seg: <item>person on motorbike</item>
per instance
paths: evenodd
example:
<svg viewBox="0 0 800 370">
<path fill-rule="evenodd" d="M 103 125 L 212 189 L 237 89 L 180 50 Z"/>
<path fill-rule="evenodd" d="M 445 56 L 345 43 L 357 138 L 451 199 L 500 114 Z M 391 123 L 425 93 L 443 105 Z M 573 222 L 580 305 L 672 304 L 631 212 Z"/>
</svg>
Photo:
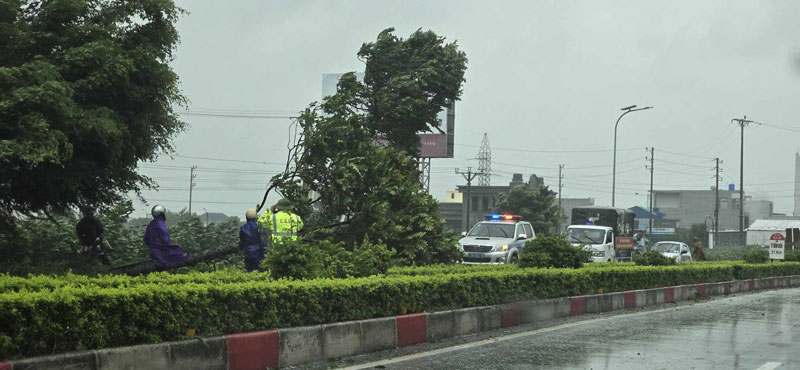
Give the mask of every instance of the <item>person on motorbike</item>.
<svg viewBox="0 0 800 370">
<path fill-rule="evenodd" d="M 90 207 L 84 207 L 82 210 L 83 217 L 76 225 L 76 233 L 80 243 L 83 247 L 83 252 L 89 255 L 98 257 L 103 264 L 110 265 L 111 263 L 108 255 L 113 249 L 105 238 L 105 225 L 94 215 L 94 209 Z"/>
<path fill-rule="evenodd" d="M 157 205 L 152 208 L 151 212 L 153 219 L 147 226 L 143 239 L 148 248 L 151 259 L 153 263 L 158 271 L 163 271 L 169 268 L 173 268 L 183 266 L 187 259 L 192 256 L 190 252 L 184 252 L 182 247 L 171 242 L 168 230 L 166 226 L 166 208 L 160 205 Z"/>
</svg>

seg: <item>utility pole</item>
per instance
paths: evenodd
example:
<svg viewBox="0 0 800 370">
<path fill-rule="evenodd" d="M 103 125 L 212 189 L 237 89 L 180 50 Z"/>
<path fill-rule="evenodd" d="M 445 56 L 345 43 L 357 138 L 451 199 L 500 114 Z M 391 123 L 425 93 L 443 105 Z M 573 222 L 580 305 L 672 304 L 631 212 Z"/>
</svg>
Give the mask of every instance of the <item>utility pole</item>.
<svg viewBox="0 0 800 370">
<path fill-rule="evenodd" d="M 470 228 L 471 197 L 471 181 L 481 173 L 475 173 L 471 171 L 471 167 L 468 167 L 467 172 L 459 171 L 458 167 L 454 170 L 456 174 L 460 174 L 464 177 L 467 182 L 467 190 L 466 199 L 467 197 L 466 206 L 466 227 L 468 232 Z M 464 204 L 463 200 L 461 204 Z"/>
<path fill-rule="evenodd" d="M 194 181 L 195 177 L 196 179 L 196 175 L 194 172 L 197 168 L 197 166 L 191 166 L 190 171 L 190 178 L 189 199 L 189 203 L 188 210 L 190 217 L 192 214 L 192 196 L 193 188 L 196 184 Z"/>
<path fill-rule="evenodd" d="M 649 212 L 649 227 L 648 238 L 652 243 L 653 221 L 653 202 L 654 198 L 653 194 L 654 164 L 654 148 L 645 148 L 649 150 L 650 154 L 649 159 L 650 163 L 649 167 L 650 175 L 650 187 Z"/>
<path fill-rule="evenodd" d="M 744 128 L 751 123 L 761 124 L 751 120 L 747 120 L 746 115 L 741 119 L 732 119 L 732 121 L 738 124 L 741 130 L 740 137 L 740 175 L 739 194 L 740 198 L 739 211 L 739 236 L 741 245 L 746 245 L 746 237 L 744 233 L 744 205 L 743 176 L 743 166 L 744 132 Z"/>
<path fill-rule="evenodd" d="M 719 192 L 720 170 L 720 164 L 721 162 L 719 158 L 715 158 L 715 189 L 715 200 L 713 232 L 713 243 L 715 247 L 719 241 L 719 237 L 718 228 L 719 223 L 718 219 L 719 215 Z"/>
<path fill-rule="evenodd" d="M 562 203 L 561 198 L 562 200 L 563 176 L 562 171 L 564 167 L 564 163 L 559 165 L 558 188 L 558 197 L 559 219 L 559 230 L 557 231 L 561 232 L 561 223 L 563 220 L 563 212 Z"/>
</svg>

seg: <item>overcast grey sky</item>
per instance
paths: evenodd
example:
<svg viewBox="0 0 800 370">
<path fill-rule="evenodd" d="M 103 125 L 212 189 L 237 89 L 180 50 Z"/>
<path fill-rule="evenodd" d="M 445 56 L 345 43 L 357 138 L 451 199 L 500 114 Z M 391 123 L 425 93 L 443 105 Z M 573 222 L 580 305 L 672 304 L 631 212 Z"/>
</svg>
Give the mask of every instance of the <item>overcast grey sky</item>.
<svg viewBox="0 0 800 370">
<path fill-rule="evenodd" d="M 478 165 L 474 159 L 484 131 L 493 147 L 493 184 L 508 184 L 512 172 L 541 175 L 551 187 L 557 187 L 557 164 L 565 164 L 563 197 L 595 197 L 597 205 L 610 205 L 613 127 L 622 107 L 635 104 L 656 109 L 628 114 L 620 123 L 617 164 L 617 206 L 645 205 L 650 176 L 645 167 L 645 146 L 655 147 L 655 189 L 708 189 L 712 184 L 712 157 L 722 158 L 724 183 L 739 182 L 739 133 L 731 119 L 743 116 L 796 131 L 763 126 L 745 129 L 745 191 L 756 198 L 774 200 L 776 212 L 792 213 L 794 154 L 800 146 L 800 2 L 792 1 L 382 1 L 177 1 L 188 12 L 178 24 L 182 40 L 173 63 L 193 110 L 224 110 L 289 115 L 320 98 L 322 73 L 364 70 L 355 55 L 362 42 L 373 40 L 382 29 L 395 26 L 397 35 L 406 36 L 418 28 L 428 29 L 457 42 L 469 59 L 462 99 L 456 106 L 456 159 L 433 159 L 431 193 L 438 198 L 464 180 L 453 169 Z M 268 178 L 281 169 L 280 165 L 198 159 L 185 156 L 276 163 L 285 162 L 290 120 L 195 116 L 183 116 L 191 127 L 175 140 L 178 157 L 163 156 L 155 165 L 144 165 L 142 171 L 159 181 L 162 191 L 144 193 L 150 204 L 161 203 L 175 210 L 188 206 L 189 165 L 198 166 L 192 211 L 222 212 L 243 217 L 244 210 L 260 201 Z M 147 208 L 138 202 L 138 216 Z"/>
</svg>

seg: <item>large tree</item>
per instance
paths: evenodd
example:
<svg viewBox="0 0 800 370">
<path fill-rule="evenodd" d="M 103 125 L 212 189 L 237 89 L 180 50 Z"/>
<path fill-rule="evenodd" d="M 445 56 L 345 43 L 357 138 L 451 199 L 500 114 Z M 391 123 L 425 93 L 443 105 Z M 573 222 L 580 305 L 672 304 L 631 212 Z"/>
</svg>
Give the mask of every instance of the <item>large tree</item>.
<svg viewBox="0 0 800 370">
<path fill-rule="evenodd" d="M 547 186 L 543 186 L 535 190 L 527 185 L 519 185 L 512 188 L 510 192 L 498 194 L 496 198 L 496 207 L 500 212 L 516 214 L 522 216 L 524 220 L 529 221 L 537 234 L 549 235 L 555 233 L 558 229 L 560 221 L 560 213 L 555 199 L 556 193 L 550 190 Z"/>
<path fill-rule="evenodd" d="M 376 42 L 364 44 L 358 54 L 366 64 L 365 80 L 360 82 L 352 72 L 340 78 L 336 94 L 326 98 L 321 104 L 313 103 L 298 119 L 301 134 L 291 154 L 286 174 L 274 178 L 274 183 L 284 195 L 294 201 L 303 217 L 310 218 L 306 229 L 312 229 L 310 238 L 327 238 L 352 247 L 366 240 L 384 244 L 395 250 L 402 264 L 420 264 L 451 261 L 459 257 L 454 236 L 444 230 L 444 221 L 439 214 L 437 201 L 421 190 L 415 158 L 418 154 L 419 144 L 416 133 L 439 127 L 436 116 L 449 102 L 459 99 L 467 59 L 454 43 L 446 44 L 443 38 L 430 31 L 417 31 L 406 40 L 394 36 L 391 28 L 380 33 Z M 315 228 L 337 222 L 335 227 Z"/>
<path fill-rule="evenodd" d="M 60 213 L 73 206 L 101 206 L 120 201 L 122 194 L 152 185 L 152 180 L 137 173 L 137 162 L 155 159 L 159 152 L 171 150 L 171 139 L 185 127 L 171 107 L 185 102 L 178 85 L 178 78 L 169 65 L 179 37 L 174 24 L 182 11 L 169 0 L 2 0 L 0 4 L 0 223 L 8 225 L 19 215 Z"/>
</svg>

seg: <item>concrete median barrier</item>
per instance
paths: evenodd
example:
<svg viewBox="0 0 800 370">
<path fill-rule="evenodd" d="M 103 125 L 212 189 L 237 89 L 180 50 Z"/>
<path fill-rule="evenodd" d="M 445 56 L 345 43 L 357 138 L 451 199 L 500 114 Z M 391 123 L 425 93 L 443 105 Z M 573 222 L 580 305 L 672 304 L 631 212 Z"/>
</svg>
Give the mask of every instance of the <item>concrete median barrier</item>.
<svg viewBox="0 0 800 370">
<path fill-rule="evenodd" d="M 278 334 L 280 346 L 279 351 L 279 366 L 288 366 L 314 362 L 319 362 L 324 360 L 323 339 L 323 328 L 320 324 L 316 326 L 312 326 L 282 329 L 278 329 Z"/>
<path fill-rule="evenodd" d="M 323 334 L 323 340 L 322 347 L 324 350 L 324 357 L 328 360 L 336 359 L 362 353 L 362 329 L 361 322 L 357 321 L 346 322 L 324 325 L 322 330 Z"/>
<path fill-rule="evenodd" d="M 389 349 L 397 347 L 397 340 L 396 323 L 394 317 L 385 318 L 371 319 L 361 321 L 362 331 L 362 347 L 363 353 L 369 353 L 381 350 Z"/>
</svg>

